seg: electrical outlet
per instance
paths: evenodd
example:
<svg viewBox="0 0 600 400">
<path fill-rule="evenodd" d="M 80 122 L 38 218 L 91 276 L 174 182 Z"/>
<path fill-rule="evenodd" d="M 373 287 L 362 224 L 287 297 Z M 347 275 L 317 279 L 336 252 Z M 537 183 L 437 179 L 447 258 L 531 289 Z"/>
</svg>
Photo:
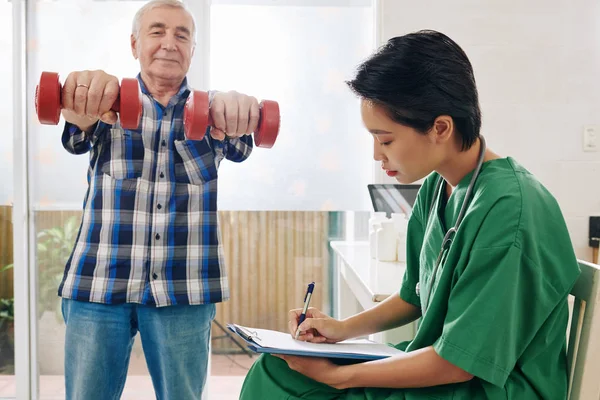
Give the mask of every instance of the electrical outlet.
<svg viewBox="0 0 600 400">
<path fill-rule="evenodd" d="M 600 146 L 600 125 L 588 125 L 584 126 L 583 137 L 583 150 L 587 152 L 595 152 L 599 150 Z"/>
<path fill-rule="evenodd" d="M 591 216 L 589 222 L 589 246 L 592 247 L 598 248 L 600 244 L 600 216 Z"/>
</svg>

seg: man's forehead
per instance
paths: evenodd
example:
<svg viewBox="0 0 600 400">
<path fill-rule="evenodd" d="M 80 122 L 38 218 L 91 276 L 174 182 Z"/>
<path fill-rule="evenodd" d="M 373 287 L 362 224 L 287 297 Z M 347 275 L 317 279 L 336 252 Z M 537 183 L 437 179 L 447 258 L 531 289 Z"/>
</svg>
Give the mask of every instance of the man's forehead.
<svg viewBox="0 0 600 400">
<path fill-rule="evenodd" d="M 191 16 L 184 9 L 173 7 L 156 7 L 145 13 L 142 19 L 142 24 L 148 26 L 164 26 L 169 27 L 171 24 L 178 28 L 182 27 L 191 30 L 193 24 Z M 176 18 L 172 18 L 176 12 L 178 14 Z"/>
</svg>

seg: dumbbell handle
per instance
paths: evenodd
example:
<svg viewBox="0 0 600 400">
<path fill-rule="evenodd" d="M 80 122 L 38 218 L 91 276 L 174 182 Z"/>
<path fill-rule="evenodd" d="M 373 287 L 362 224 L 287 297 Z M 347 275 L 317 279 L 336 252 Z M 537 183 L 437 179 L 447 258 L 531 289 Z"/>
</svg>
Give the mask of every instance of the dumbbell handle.
<svg viewBox="0 0 600 400">
<path fill-rule="evenodd" d="M 61 109 L 63 108 L 62 97 L 62 89 L 58 74 L 53 72 L 42 72 L 39 83 L 36 88 L 35 99 L 35 106 L 39 121 L 43 124 L 57 125 L 59 121 Z M 121 82 L 119 94 L 115 103 L 111 106 L 111 110 L 119 113 L 122 127 L 126 129 L 137 129 L 142 113 L 142 99 L 138 81 L 134 78 L 124 78 Z"/>
<path fill-rule="evenodd" d="M 186 102 L 184 113 L 184 129 L 186 137 L 191 140 L 203 140 L 207 128 L 214 125 L 209 108 L 208 92 L 193 91 L 189 96 Z M 260 104 L 260 113 L 258 126 L 254 133 L 255 144 L 259 147 L 269 148 L 273 146 L 278 134 L 280 122 L 279 106 L 277 102 L 267 100 L 263 100 Z"/>
</svg>

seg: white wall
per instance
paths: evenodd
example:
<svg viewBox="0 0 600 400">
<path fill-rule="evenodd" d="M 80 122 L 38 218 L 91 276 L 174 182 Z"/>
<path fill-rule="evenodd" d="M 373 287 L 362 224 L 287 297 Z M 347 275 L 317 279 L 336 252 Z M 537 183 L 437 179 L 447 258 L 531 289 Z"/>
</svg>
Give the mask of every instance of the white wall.
<svg viewBox="0 0 600 400">
<path fill-rule="evenodd" d="M 435 29 L 448 35 L 464 49 L 472 62 L 479 90 L 483 116 L 482 132 L 490 148 L 504 156 L 510 155 L 536 175 L 556 197 L 566 218 L 577 257 L 591 259 L 591 249 L 587 246 L 589 215 L 600 215 L 600 152 L 583 152 L 583 125 L 600 124 L 600 3 L 596 0 L 530 0 L 526 1 L 508 0 L 455 0 L 450 2 L 441 0 L 408 1 L 404 0 L 382 0 L 378 3 L 381 40 L 422 29 Z"/>
</svg>

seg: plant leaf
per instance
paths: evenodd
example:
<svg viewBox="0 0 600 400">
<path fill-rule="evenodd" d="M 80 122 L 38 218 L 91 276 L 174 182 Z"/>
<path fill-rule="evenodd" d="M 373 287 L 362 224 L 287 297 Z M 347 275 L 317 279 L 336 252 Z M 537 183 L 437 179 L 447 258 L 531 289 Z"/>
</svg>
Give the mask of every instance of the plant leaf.
<svg viewBox="0 0 600 400">
<path fill-rule="evenodd" d="M 3 272 L 8 271 L 8 270 L 13 268 L 14 266 L 14 264 L 9 264 L 5 266 L 0 269 L 0 272 Z"/>
</svg>

